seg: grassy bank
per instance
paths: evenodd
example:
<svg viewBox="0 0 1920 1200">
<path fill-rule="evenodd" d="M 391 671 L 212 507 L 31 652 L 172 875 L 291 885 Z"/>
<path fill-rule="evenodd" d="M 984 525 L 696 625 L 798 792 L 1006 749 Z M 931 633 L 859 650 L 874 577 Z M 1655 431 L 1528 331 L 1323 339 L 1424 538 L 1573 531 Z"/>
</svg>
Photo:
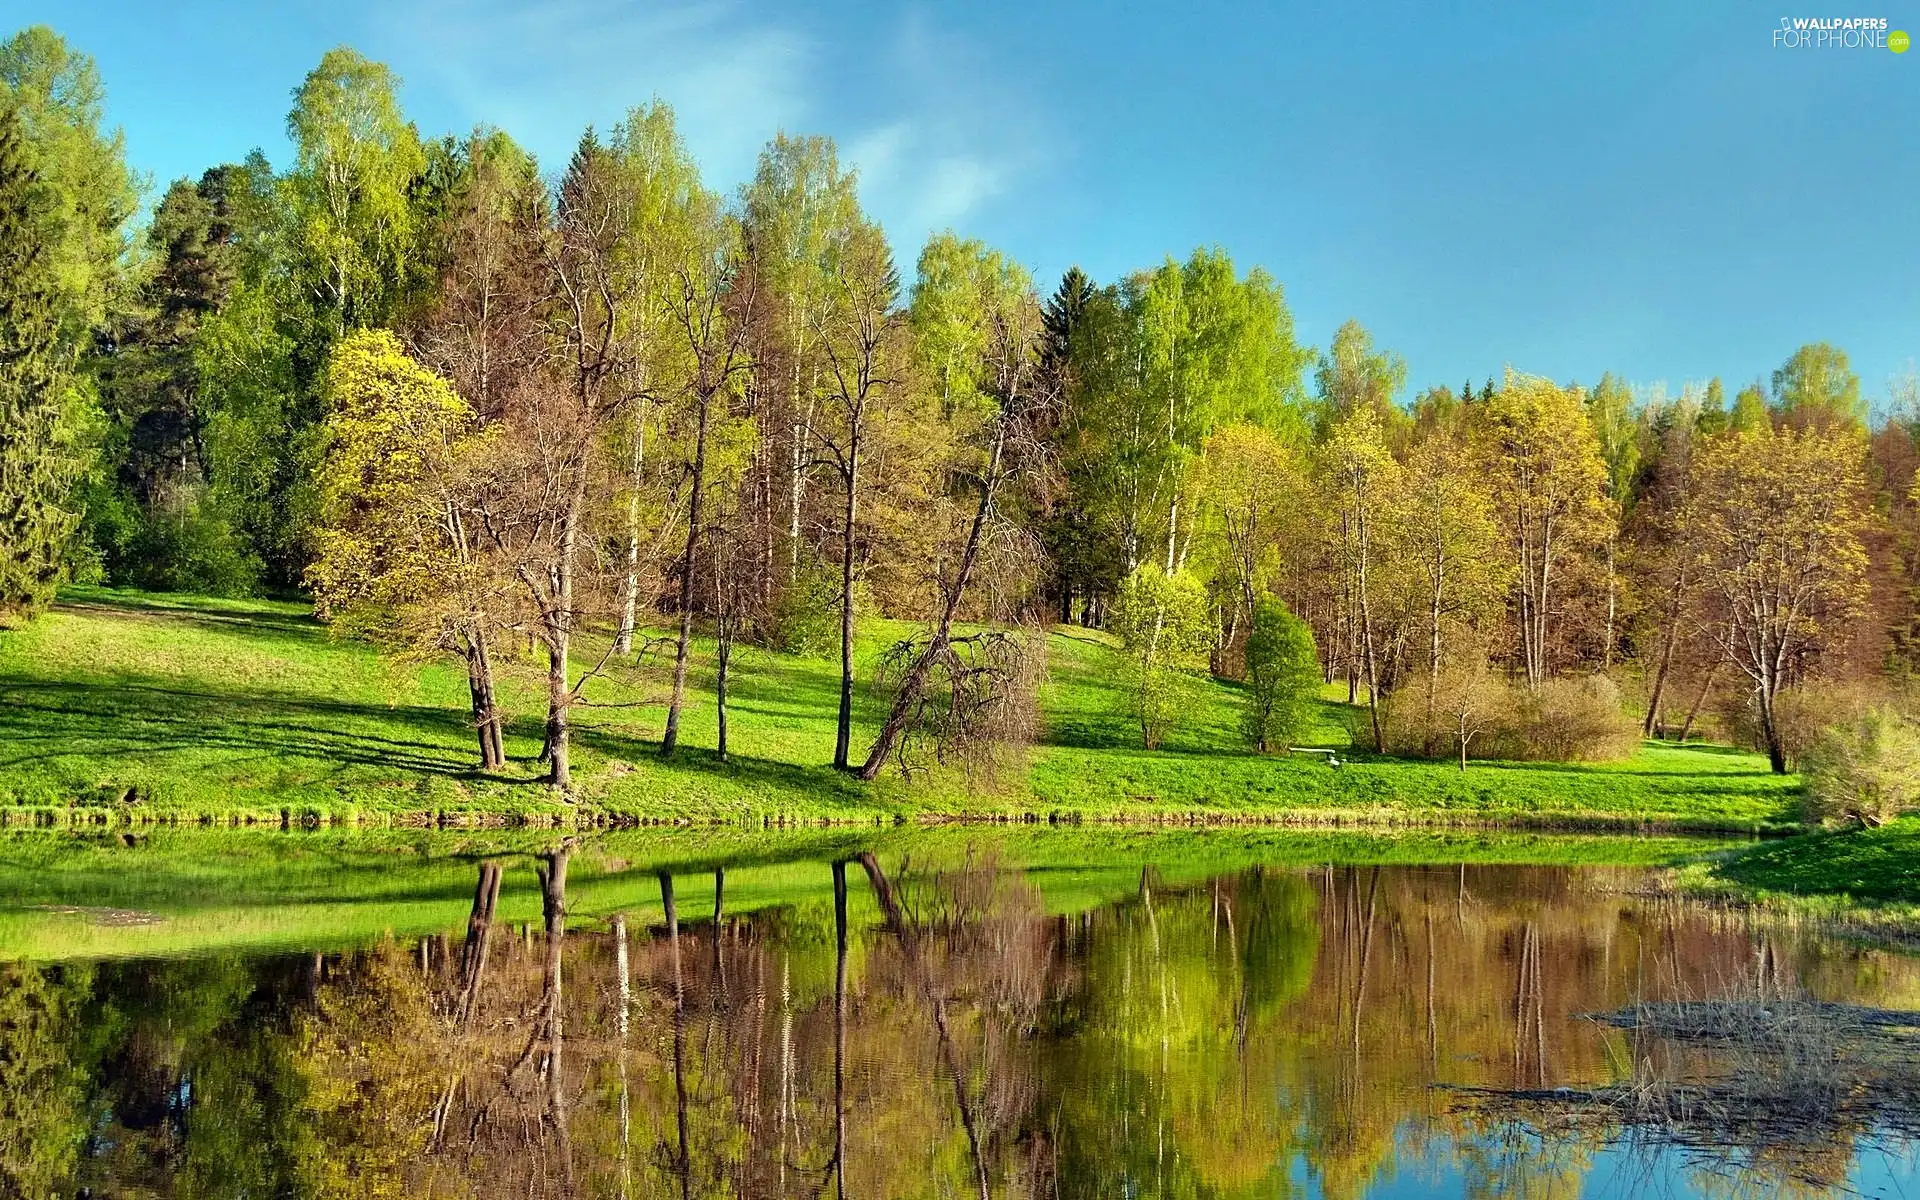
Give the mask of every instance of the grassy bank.
<svg viewBox="0 0 1920 1200">
<path fill-rule="evenodd" d="M 1676 877 L 1683 888 L 1797 916 L 1831 919 L 1873 930 L 1895 932 L 1910 937 L 1920 931 L 1920 815 L 1895 821 L 1879 828 L 1815 833 L 1765 843 L 1719 854 L 1681 870 Z"/>
<path fill-rule="evenodd" d="M 1265 758 L 1245 752 L 1238 736 L 1239 694 L 1231 684 L 1205 684 L 1167 746 L 1144 752 L 1125 712 L 1117 654 L 1099 635 L 1071 628 L 1050 636 L 1044 735 L 1027 762 L 987 782 L 946 775 L 862 785 L 830 769 L 837 676 L 834 664 L 747 648 L 736 657 L 729 761 L 714 758 L 710 678 L 697 670 L 679 757 L 664 763 L 656 755 L 665 672 L 659 664 L 620 668 L 588 691 L 597 705 L 575 711 L 577 803 L 566 803 L 537 781 L 542 694 L 534 660 L 507 661 L 501 691 L 509 714 L 509 770 L 490 776 L 475 771 L 462 672 L 445 663 L 398 664 L 361 645 L 336 640 L 299 605 L 78 589 L 26 630 L 0 634 L 0 812 L 64 821 L 236 818 L 264 821 L 579 820 L 585 817 L 754 823 L 1032 815 L 1077 819 L 1252 820 L 1755 831 L 1792 825 L 1798 781 L 1769 775 L 1762 758 L 1720 748 L 1649 745 L 1629 761 L 1598 766 L 1477 762 L 1470 767 L 1358 757 L 1336 770 L 1311 757 Z M 1343 705 L 1328 700 L 1311 743 L 1347 751 Z M 863 747 L 881 716 L 879 697 L 860 695 L 854 741 Z M 861 647 L 866 670 L 899 626 L 873 628 Z"/>
</svg>

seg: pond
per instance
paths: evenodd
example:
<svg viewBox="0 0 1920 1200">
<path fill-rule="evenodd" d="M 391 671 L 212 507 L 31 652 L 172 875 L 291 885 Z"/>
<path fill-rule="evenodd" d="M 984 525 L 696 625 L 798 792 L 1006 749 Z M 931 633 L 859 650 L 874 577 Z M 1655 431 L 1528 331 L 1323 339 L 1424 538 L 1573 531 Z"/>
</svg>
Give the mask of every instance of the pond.
<svg viewBox="0 0 1920 1200">
<path fill-rule="evenodd" d="M 1765 922 L 1659 893 L 1649 865 L 1699 847 L 1658 840 L 953 829 L 747 833 L 695 830 L 566 840 L 557 835 L 0 834 L 0 1194 L 25 1196 L 1136 1197 L 1920 1196 L 1919 960 L 1796 926 Z"/>
</svg>

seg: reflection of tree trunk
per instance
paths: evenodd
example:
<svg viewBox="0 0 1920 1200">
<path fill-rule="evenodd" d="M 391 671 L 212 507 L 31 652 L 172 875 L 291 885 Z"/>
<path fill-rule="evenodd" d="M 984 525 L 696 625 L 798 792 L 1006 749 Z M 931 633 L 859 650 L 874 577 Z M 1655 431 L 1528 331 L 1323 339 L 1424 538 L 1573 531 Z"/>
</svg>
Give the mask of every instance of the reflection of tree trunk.
<svg viewBox="0 0 1920 1200">
<path fill-rule="evenodd" d="M 835 1120 L 834 1127 L 835 1148 L 832 1162 L 837 1200 L 845 1200 L 846 1151 L 845 1146 L 845 1081 L 848 936 L 846 865 L 843 860 L 832 863 L 836 929 L 836 961 L 834 1027 L 835 1044 L 834 1087 Z"/>
<path fill-rule="evenodd" d="M 793 1063 L 793 1016 L 791 1000 L 790 953 L 783 948 L 781 970 L 781 1077 L 777 1102 L 778 1164 L 780 1195 L 785 1196 L 790 1139 L 792 1135 Z"/>
<path fill-rule="evenodd" d="M 567 867 L 575 844 L 570 840 L 546 856 L 538 872 L 541 885 L 546 935 L 543 1014 L 548 1053 L 545 1070 L 548 1117 L 554 1128 L 561 1157 L 564 1183 L 568 1195 L 574 1191 L 574 1173 L 564 1087 L 563 1060 L 564 1029 L 562 995 L 562 952 L 565 932 Z"/>
<path fill-rule="evenodd" d="M 1371 871 L 1364 930 L 1358 970 L 1353 1018 L 1353 1044 L 1356 1064 L 1360 1054 L 1360 1038 L 1375 922 L 1379 868 L 1375 866 Z"/>
<path fill-rule="evenodd" d="M 688 1101 L 685 1074 L 685 1005 L 677 913 L 672 877 L 664 871 L 658 875 L 669 940 L 669 956 L 673 995 L 673 1051 L 678 1147 L 675 1164 L 683 1200 L 690 1198 L 690 1157 L 688 1133 Z"/>
<path fill-rule="evenodd" d="M 455 1014 L 458 1033 L 463 1037 L 470 1029 L 481 991 L 503 872 L 499 863 L 483 862 L 480 866 L 465 939 L 462 946 L 459 968 L 460 991 Z M 434 1114 L 434 1126 L 429 1148 L 437 1150 L 443 1142 L 446 1124 L 462 1075 L 457 1070 L 450 1074 Z"/>
<path fill-rule="evenodd" d="M 722 1010 L 728 1008 L 728 991 L 722 942 L 725 876 L 724 868 L 716 867 L 714 871 L 713 961 L 717 1007 Z"/>
<path fill-rule="evenodd" d="M 630 1029 L 631 983 L 628 936 L 624 913 L 613 916 L 612 929 L 615 941 L 617 986 L 616 1026 L 618 1035 L 617 1061 L 619 1084 L 619 1134 L 620 1192 L 621 1200 L 628 1200 L 631 1188 L 630 1179 L 631 1112 L 627 1061 L 627 1048 Z"/>
<path fill-rule="evenodd" d="M 487 862 L 481 864 L 461 959 L 461 993 L 457 1013 L 459 1026 L 463 1032 L 470 1027 L 481 986 L 491 941 L 491 932 L 503 874 L 499 863 Z"/>
<path fill-rule="evenodd" d="M 1435 996 L 1435 944 L 1432 913 L 1429 909 L 1425 914 L 1426 954 L 1426 1022 L 1432 1072 L 1437 1076 L 1438 1067 L 1436 1009 Z"/>
<path fill-rule="evenodd" d="M 916 932 L 904 919 L 890 884 L 874 856 L 869 852 L 858 856 L 879 901 L 887 924 L 899 942 L 908 965 L 919 984 L 923 997 L 930 1005 L 944 1066 L 952 1080 L 956 1105 L 974 1164 L 977 1190 L 980 1200 L 990 1200 L 991 1193 L 987 1167 L 966 1085 L 946 1017 L 946 998 L 934 987 L 922 960 Z"/>
</svg>

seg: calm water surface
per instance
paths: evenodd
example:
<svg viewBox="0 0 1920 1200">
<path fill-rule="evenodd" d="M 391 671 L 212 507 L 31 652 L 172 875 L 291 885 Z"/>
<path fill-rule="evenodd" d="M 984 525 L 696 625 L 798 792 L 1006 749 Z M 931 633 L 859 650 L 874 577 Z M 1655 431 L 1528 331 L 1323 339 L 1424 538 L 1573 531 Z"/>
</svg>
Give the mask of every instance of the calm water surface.
<svg viewBox="0 0 1920 1200">
<path fill-rule="evenodd" d="M 1920 964 L 1907 957 L 1651 896 L 1644 867 L 1342 864 L 1383 857 L 1380 842 L 1151 839 L 1000 842 L 956 834 L 760 845 L 684 835 L 678 842 L 479 842 L 85 841 L 19 834 L 0 844 L 0 1196 L 1322 1197 L 1917 1196 L 1920 1178 L 1900 1092 L 1918 1078 L 1910 1034 L 1888 1015 L 1754 1040 L 1747 1028 L 1813 1011 L 1805 999 L 1920 1010 Z M 1685 1038 L 1647 1015 L 1682 1012 L 1738 1028 Z M 1640 1029 L 1596 1019 L 1641 1005 Z M 1723 1002 L 1717 1009 L 1668 1009 L 1675 1000 Z"/>
</svg>

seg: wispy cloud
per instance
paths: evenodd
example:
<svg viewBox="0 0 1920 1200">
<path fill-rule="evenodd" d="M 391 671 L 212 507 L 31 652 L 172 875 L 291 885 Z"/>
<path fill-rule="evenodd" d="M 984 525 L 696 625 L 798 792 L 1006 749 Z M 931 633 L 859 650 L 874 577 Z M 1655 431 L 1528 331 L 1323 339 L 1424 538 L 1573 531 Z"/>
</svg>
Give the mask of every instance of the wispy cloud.
<svg viewBox="0 0 1920 1200">
<path fill-rule="evenodd" d="M 1047 137 L 1027 97 L 994 67 L 988 48 L 952 30 L 937 29 L 922 14 L 910 13 L 900 20 L 881 56 L 872 91 L 883 119 L 874 124 L 872 112 L 852 124 L 864 130 L 847 141 L 847 158 L 860 169 L 863 196 L 903 248 L 927 234 L 951 226 L 960 227 L 1045 160 Z"/>
<path fill-rule="evenodd" d="M 1045 159 L 1033 106 L 996 66 L 986 46 L 912 11 L 889 24 L 808 31 L 729 0 L 637 5 L 619 0 L 400 0 L 378 18 L 383 41 L 432 49 L 430 56 L 409 55 L 414 84 L 432 88 L 463 113 L 506 129 L 557 169 L 588 121 L 606 129 L 633 106 L 657 97 L 673 105 L 685 137 L 710 185 L 729 191 L 750 177 L 760 147 L 778 130 L 835 135 L 847 162 L 860 170 L 862 198 L 906 254 L 930 231 L 965 225 Z"/>
<path fill-rule="evenodd" d="M 605 129 L 632 107 L 657 97 L 671 103 L 690 147 L 711 183 L 724 185 L 748 175 L 760 147 L 776 128 L 800 125 L 814 114 L 804 85 L 813 48 L 807 38 L 790 28 L 757 19 L 744 6 L 724 2 L 637 6 L 615 0 L 421 0 L 392 6 L 385 15 L 388 35 L 435 47 L 425 70 L 451 100 L 537 149 L 549 167 L 556 167 L 590 120 Z"/>
</svg>

